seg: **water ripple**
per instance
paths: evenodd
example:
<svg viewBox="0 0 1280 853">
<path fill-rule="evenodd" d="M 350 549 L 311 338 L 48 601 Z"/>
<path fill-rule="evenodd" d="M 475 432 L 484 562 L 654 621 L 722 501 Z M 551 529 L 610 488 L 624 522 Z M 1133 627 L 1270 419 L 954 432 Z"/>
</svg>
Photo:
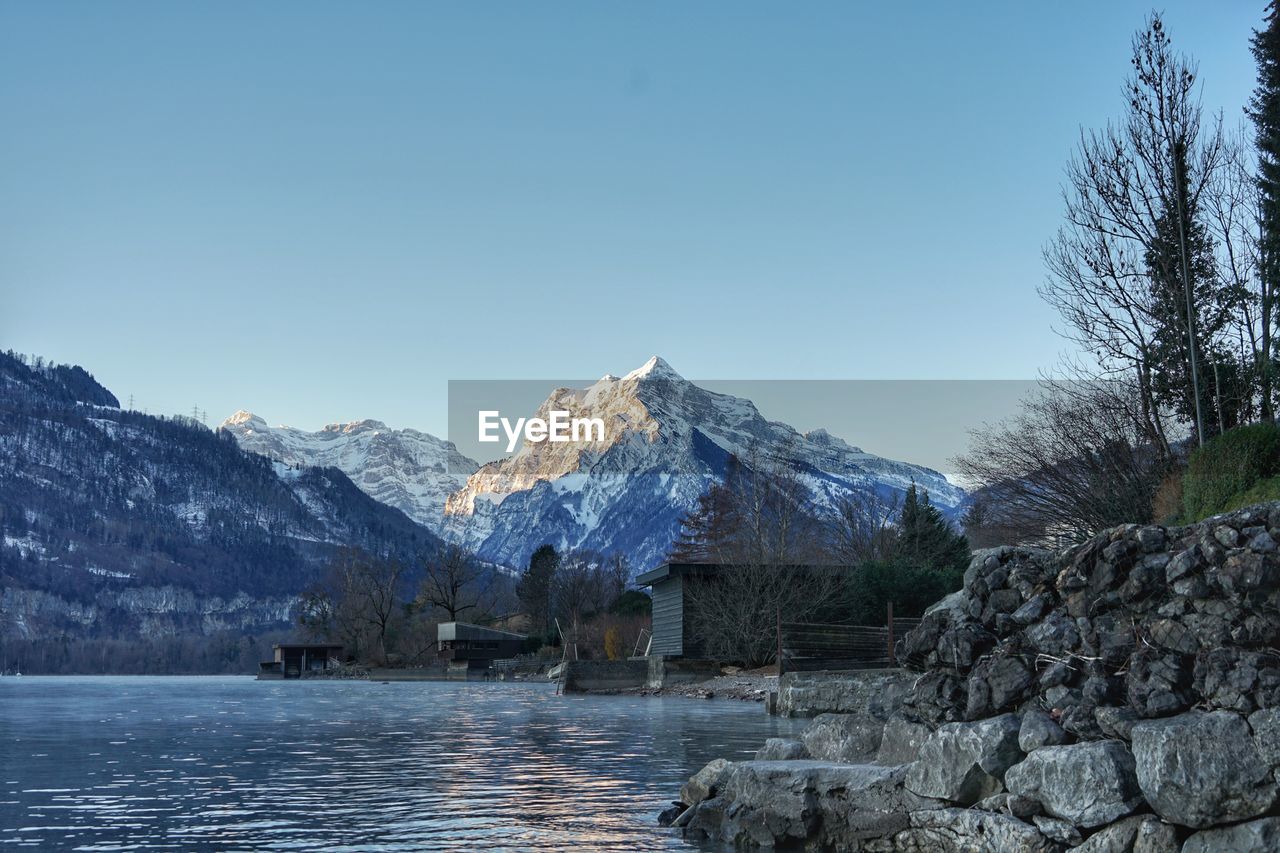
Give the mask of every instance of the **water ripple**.
<svg viewBox="0 0 1280 853">
<path fill-rule="evenodd" d="M 795 731 L 793 722 L 766 717 L 757 704 L 623 697 L 559 697 L 549 685 L 328 682 L 261 682 L 233 678 L 25 678 L 0 680 L 0 846 L 94 851 L 188 849 L 247 850 L 645 850 L 678 848 L 680 842 L 656 827 L 654 816 L 688 775 L 714 756 L 748 756 L 767 736 Z"/>
</svg>

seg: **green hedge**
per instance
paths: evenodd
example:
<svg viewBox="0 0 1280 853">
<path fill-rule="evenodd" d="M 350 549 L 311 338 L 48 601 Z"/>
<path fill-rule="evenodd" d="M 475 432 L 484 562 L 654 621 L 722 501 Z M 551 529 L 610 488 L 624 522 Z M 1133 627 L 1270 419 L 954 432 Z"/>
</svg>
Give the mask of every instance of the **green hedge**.
<svg viewBox="0 0 1280 853">
<path fill-rule="evenodd" d="M 1215 438 L 1192 454 L 1183 481 L 1183 506 L 1186 521 L 1193 522 L 1246 504 L 1252 489 L 1260 495 L 1269 489 L 1254 489 L 1263 481 L 1280 474 L 1280 427 L 1269 423 L 1259 423 L 1236 428 Z"/>
</svg>

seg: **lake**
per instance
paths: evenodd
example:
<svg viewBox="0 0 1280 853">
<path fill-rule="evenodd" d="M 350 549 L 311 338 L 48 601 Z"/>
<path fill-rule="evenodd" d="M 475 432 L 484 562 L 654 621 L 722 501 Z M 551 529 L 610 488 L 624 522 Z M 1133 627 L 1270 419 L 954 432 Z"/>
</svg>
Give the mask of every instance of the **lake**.
<svg viewBox="0 0 1280 853">
<path fill-rule="evenodd" d="M 639 850 L 688 848 L 655 822 L 656 813 L 673 798 L 686 778 L 714 757 L 750 757 L 768 736 L 794 734 L 801 724 L 767 716 L 758 703 L 678 698 L 555 695 L 554 684 L 514 683 L 310 681 L 266 682 L 234 677 L 40 677 L 0 678 L 0 847 L 96 850 L 146 848 L 392 850 Z"/>
</svg>

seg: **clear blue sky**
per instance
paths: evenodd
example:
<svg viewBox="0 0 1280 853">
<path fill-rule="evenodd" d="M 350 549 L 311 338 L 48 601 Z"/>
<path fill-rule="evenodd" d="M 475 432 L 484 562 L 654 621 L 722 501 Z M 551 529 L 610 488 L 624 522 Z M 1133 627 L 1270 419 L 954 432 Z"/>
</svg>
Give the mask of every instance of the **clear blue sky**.
<svg viewBox="0 0 1280 853">
<path fill-rule="evenodd" d="M 122 397 L 159 414 L 203 407 L 215 421 L 242 407 L 302 428 L 366 416 L 443 433 L 447 379 L 621 375 L 657 352 L 691 378 L 1026 378 L 1054 362 L 1064 347 L 1034 289 L 1044 276 L 1039 250 L 1059 224 L 1059 180 L 1080 126 L 1098 126 L 1119 112 L 1130 38 L 1151 7 L 1141 3 L 320 3 L 3 2 L 0 24 L 0 346 L 83 364 Z M 1205 104 L 1237 122 L 1254 80 L 1247 40 L 1264 3 L 1165 3 L 1166 22 L 1177 45 L 1199 59 Z"/>
</svg>

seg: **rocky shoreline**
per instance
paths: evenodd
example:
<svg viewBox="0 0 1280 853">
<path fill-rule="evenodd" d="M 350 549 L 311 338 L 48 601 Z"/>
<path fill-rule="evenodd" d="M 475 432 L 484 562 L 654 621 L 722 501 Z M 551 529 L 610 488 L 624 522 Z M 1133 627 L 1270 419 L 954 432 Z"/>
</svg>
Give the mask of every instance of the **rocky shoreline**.
<svg viewBox="0 0 1280 853">
<path fill-rule="evenodd" d="M 975 554 L 961 591 L 936 605 L 898 647 L 910 669 L 792 681 L 781 686 L 795 715 L 817 715 L 799 739 L 767 741 L 753 761 L 714 761 L 688 781 L 675 804 L 659 817 L 691 840 L 741 847 L 773 846 L 860 851 L 1169 851 L 1280 850 L 1280 515 L 1280 503 L 1256 506 L 1186 527 L 1123 526 L 1063 552 L 1004 547 Z"/>
</svg>

